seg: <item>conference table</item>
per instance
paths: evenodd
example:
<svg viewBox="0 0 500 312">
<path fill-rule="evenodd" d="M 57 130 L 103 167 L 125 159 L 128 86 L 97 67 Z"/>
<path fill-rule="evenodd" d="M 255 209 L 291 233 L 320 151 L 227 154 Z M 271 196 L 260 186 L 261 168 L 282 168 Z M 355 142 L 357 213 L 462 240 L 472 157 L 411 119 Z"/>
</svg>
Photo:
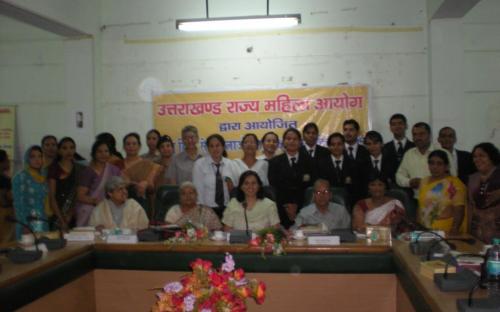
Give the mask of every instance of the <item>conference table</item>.
<svg viewBox="0 0 500 312">
<path fill-rule="evenodd" d="M 149 311 L 154 303 L 156 292 L 168 282 L 177 280 L 190 271 L 189 263 L 198 258 L 209 260 L 217 267 L 222 263 L 227 252 L 233 255 L 237 268 L 243 268 L 248 277 L 263 280 L 267 284 L 266 301 L 262 306 L 247 300 L 250 311 L 456 311 L 456 298 L 467 298 L 467 292 L 442 293 L 429 278 L 419 275 L 420 259 L 411 253 L 407 242 L 395 240 L 389 243 L 373 244 L 361 239 L 354 243 L 343 243 L 337 246 L 310 246 L 305 242 L 291 242 L 285 248 L 286 254 L 278 256 L 267 254 L 263 256 L 261 248 L 247 245 L 213 241 L 169 244 L 164 243 L 108 244 L 103 242 L 81 243 L 70 243 L 63 249 L 49 252 L 41 260 L 28 264 L 13 264 L 4 256 L 0 256 L 0 311 L 51 311 L 55 309 L 67 311 Z M 483 247 L 478 243 L 472 246 L 460 242 L 456 244 L 462 252 L 476 252 Z M 485 291 L 480 289 L 474 297 L 486 297 Z"/>
</svg>

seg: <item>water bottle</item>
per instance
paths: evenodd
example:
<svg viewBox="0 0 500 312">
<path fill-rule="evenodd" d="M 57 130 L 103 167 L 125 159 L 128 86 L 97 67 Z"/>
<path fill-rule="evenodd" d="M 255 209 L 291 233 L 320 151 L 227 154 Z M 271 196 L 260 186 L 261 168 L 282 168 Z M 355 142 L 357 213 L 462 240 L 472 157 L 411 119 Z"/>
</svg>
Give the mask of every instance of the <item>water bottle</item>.
<svg viewBox="0 0 500 312">
<path fill-rule="evenodd" d="M 495 297 L 500 298 L 500 238 L 493 238 L 493 247 L 489 248 L 488 255 L 486 266 L 487 277 L 486 282 L 486 286 L 488 293 L 489 297 Z"/>
</svg>

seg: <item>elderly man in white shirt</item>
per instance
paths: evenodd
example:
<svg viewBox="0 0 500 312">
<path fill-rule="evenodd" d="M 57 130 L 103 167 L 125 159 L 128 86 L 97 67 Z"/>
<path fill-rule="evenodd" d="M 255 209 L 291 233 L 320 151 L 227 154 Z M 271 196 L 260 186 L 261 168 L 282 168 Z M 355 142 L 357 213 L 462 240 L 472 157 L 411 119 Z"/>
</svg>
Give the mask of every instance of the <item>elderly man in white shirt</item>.
<svg viewBox="0 0 500 312">
<path fill-rule="evenodd" d="M 414 125 L 412 129 L 413 140 L 416 146 L 408 150 L 405 154 L 396 174 L 396 181 L 399 186 L 404 187 L 409 187 L 413 189 L 416 197 L 417 195 L 421 179 L 430 175 L 428 164 L 428 155 L 433 151 L 437 149 L 443 150 L 431 143 L 431 128 L 426 122 L 419 122 Z M 456 167 L 450 162 L 450 174 L 456 176 Z M 449 160 L 453 159 L 448 151 L 444 150 L 447 153 Z"/>
</svg>

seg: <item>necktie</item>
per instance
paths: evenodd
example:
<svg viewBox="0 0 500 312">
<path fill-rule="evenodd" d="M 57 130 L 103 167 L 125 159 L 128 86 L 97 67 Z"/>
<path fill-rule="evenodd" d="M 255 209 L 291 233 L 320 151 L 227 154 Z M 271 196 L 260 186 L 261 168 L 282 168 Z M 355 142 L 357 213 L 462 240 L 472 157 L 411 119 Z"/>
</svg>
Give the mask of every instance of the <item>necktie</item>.
<svg viewBox="0 0 500 312">
<path fill-rule="evenodd" d="M 404 151 L 403 150 L 402 142 L 400 141 L 398 141 L 398 150 L 397 148 L 398 159 L 402 159 Z"/>
<path fill-rule="evenodd" d="M 336 179 L 336 183 L 338 186 L 341 182 L 341 172 L 342 170 L 340 164 L 341 164 L 341 160 L 335 160 L 335 165 Z"/>
<path fill-rule="evenodd" d="M 350 158 L 354 160 L 353 148 L 354 147 L 350 146 L 347 148 L 349 149 L 349 153 L 348 154 Z"/>
<path fill-rule="evenodd" d="M 216 188 L 215 189 L 215 201 L 218 207 L 220 208 L 224 207 L 224 199 L 223 180 L 220 171 L 220 164 L 213 164 L 216 166 L 215 183 Z"/>
<path fill-rule="evenodd" d="M 374 171 L 377 175 L 380 174 L 379 165 L 379 161 L 380 160 L 376 159 L 374 161 L 374 167 L 373 165 Z"/>
<path fill-rule="evenodd" d="M 294 168 L 295 170 L 296 166 L 296 157 L 291 157 L 290 160 L 291 160 L 291 164 L 292 168 Z"/>
<path fill-rule="evenodd" d="M 314 150 L 315 149 L 310 149 L 309 151 L 309 155 L 312 157 L 315 157 L 313 156 Z"/>
</svg>

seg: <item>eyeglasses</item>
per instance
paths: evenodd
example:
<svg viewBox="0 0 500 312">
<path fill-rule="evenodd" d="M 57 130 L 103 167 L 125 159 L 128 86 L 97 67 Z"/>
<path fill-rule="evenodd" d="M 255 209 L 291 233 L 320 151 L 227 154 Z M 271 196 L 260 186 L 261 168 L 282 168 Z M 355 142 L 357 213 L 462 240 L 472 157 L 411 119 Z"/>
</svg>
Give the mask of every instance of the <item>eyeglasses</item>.
<svg viewBox="0 0 500 312">
<path fill-rule="evenodd" d="M 330 194 L 330 190 L 324 189 L 326 190 L 319 191 L 315 191 L 314 194 L 319 195 L 325 195 Z"/>
</svg>

